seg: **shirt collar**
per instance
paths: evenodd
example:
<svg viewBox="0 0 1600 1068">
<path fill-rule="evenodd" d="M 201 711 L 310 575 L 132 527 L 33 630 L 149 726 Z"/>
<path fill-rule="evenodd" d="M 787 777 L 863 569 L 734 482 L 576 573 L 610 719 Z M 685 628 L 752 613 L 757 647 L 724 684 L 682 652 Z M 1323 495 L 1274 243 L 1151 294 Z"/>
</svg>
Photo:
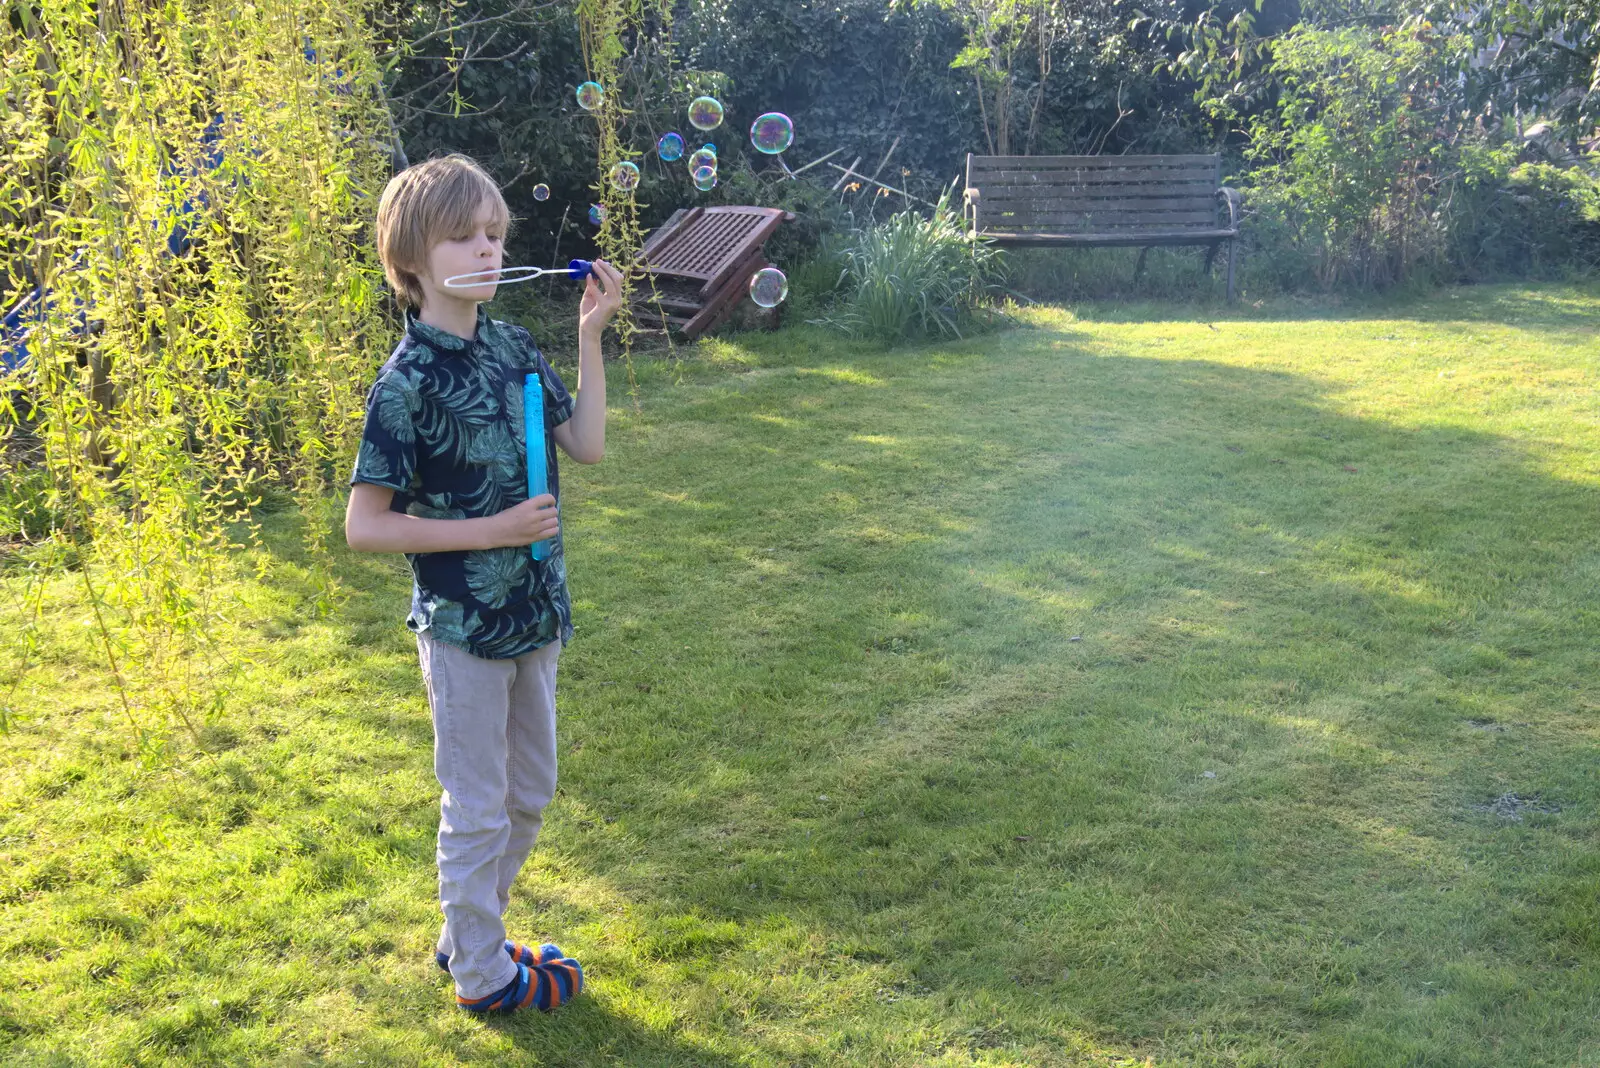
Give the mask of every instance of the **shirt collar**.
<svg viewBox="0 0 1600 1068">
<path fill-rule="evenodd" d="M 478 304 L 474 338 L 470 341 L 455 334 L 423 322 L 417 316 L 414 308 L 407 308 L 404 314 L 407 334 L 440 352 L 461 353 L 469 351 L 473 346 L 486 344 L 490 320 L 483 305 Z"/>
</svg>

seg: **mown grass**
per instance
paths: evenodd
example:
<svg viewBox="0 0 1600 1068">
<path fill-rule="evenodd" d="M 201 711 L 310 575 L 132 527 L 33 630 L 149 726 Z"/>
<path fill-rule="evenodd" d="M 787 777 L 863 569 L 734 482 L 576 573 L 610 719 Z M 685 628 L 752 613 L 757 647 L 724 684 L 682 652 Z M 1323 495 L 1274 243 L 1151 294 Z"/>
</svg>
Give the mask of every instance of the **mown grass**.
<svg viewBox="0 0 1600 1068">
<path fill-rule="evenodd" d="M 887 351 L 804 329 L 704 343 L 681 368 L 641 361 L 638 407 L 617 387 L 604 464 L 563 469 L 578 638 L 561 659 L 562 785 L 508 917 L 517 938 L 555 940 L 586 964 L 590 991 L 561 1013 L 486 1023 L 460 1014 L 430 956 L 436 921 L 431 731 L 403 615 L 408 582 L 398 559 L 341 555 L 338 611 L 314 615 L 292 515 L 271 516 L 269 581 L 237 580 L 238 612 L 217 633 L 241 664 L 230 709 L 155 769 L 140 764 L 73 604 L 58 609 L 28 715 L 5 736 L 0 811 L 0 1059 L 9 1064 L 1082 1065 L 1520 1065 L 1600 1063 L 1596 740 L 1600 469 L 1595 373 L 1600 290 L 1461 289 L 1402 304 L 1336 308 L 1287 302 L 1222 311 L 1152 305 L 1029 311 L 1026 328 L 939 346 Z"/>
</svg>

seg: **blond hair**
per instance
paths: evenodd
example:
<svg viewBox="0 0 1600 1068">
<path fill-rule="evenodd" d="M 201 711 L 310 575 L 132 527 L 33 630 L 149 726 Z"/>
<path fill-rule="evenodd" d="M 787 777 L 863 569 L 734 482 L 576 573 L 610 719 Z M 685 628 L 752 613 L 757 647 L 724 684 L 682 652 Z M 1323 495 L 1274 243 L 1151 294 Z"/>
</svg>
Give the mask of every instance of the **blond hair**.
<svg viewBox="0 0 1600 1068">
<path fill-rule="evenodd" d="M 376 245 L 386 276 L 402 307 L 421 308 L 424 296 L 418 275 L 425 269 L 428 253 L 438 242 L 473 229 L 476 216 L 486 202 L 492 210 L 491 227 L 497 226 L 504 232 L 510 228 L 510 214 L 502 194 L 491 177 L 473 160 L 458 153 L 415 164 L 391 178 L 380 197 L 376 225 Z"/>
</svg>

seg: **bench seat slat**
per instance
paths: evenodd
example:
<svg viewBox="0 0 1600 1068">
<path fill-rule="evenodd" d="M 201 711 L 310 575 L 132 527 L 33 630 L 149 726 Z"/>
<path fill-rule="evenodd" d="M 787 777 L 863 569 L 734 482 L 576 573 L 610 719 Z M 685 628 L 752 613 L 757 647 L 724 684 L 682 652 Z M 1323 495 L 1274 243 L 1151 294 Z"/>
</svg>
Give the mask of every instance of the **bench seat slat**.
<svg viewBox="0 0 1600 1068">
<path fill-rule="evenodd" d="M 1184 230 L 1167 232 L 1147 231 L 1112 233 L 1068 233 L 1037 231 L 985 231 L 985 236 L 1002 245 L 1030 246 L 1039 245 L 1126 247 L 1157 246 L 1204 243 L 1211 240 L 1223 240 L 1236 237 L 1236 231 L 1224 229 Z"/>
<path fill-rule="evenodd" d="M 1125 212 L 1064 212 L 1020 210 L 980 213 L 979 218 L 985 228 L 1011 229 L 1015 227 L 1044 228 L 1059 226 L 1078 231 L 1090 231 L 1100 228 L 1114 229 L 1131 228 L 1162 229 L 1185 227 L 1215 228 L 1220 224 L 1215 211 L 1129 213 Z"/>
</svg>

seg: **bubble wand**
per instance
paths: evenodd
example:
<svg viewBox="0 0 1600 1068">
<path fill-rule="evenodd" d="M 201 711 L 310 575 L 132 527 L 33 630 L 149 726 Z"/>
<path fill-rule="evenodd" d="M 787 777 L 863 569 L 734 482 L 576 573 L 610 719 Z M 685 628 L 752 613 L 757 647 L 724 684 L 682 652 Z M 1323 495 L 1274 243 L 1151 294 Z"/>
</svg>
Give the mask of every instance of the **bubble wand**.
<svg viewBox="0 0 1600 1068">
<path fill-rule="evenodd" d="M 591 276 L 593 272 L 593 262 L 580 259 L 572 259 L 566 267 L 550 267 L 522 266 L 501 268 L 455 275 L 445 278 L 443 284 L 446 288 L 472 288 L 489 283 L 506 284 L 528 281 L 550 274 L 565 274 L 575 280 L 582 280 Z M 476 279 L 463 283 L 462 279 Z"/>
<path fill-rule="evenodd" d="M 525 373 L 523 395 L 528 493 L 529 499 L 549 492 L 545 436 L 543 396 L 540 377 L 536 372 Z M 550 555 L 552 538 L 532 543 L 531 551 L 533 560 L 542 561 Z"/>
<path fill-rule="evenodd" d="M 523 397 L 528 499 L 548 493 L 548 480 L 542 386 L 538 373 L 525 373 Z M 533 280 L 548 274 L 565 274 L 575 280 L 582 280 L 593 275 L 592 261 L 572 259 L 565 268 L 547 268 L 532 266 L 505 267 L 455 275 L 446 278 L 443 283 L 446 288 L 473 288 L 487 283 L 506 284 Z M 542 561 L 550 556 L 552 539 L 545 539 L 531 544 L 532 559 Z"/>
<path fill-rule="evenodd" d="M 542 385 L 538 373 L 528 372 L 524 378 L 523 399 L 528 499 L 548 493 L 548 481 Z M 566 267 L 547 268 L 532 266 L 505 267 L 455 275 L 446 278 L 443 283 L 446 288 L 473 288 L 491 282 L 507 284 L 532 280 L 550 274 L 564 274 L 575 280 L 582 280 L 594 274 L 592 261 L 572 258 Z M 542 561 L 550 555 L 553 538 L 532 543 L 531 552 L 533 559 Z"/>
</svg>

